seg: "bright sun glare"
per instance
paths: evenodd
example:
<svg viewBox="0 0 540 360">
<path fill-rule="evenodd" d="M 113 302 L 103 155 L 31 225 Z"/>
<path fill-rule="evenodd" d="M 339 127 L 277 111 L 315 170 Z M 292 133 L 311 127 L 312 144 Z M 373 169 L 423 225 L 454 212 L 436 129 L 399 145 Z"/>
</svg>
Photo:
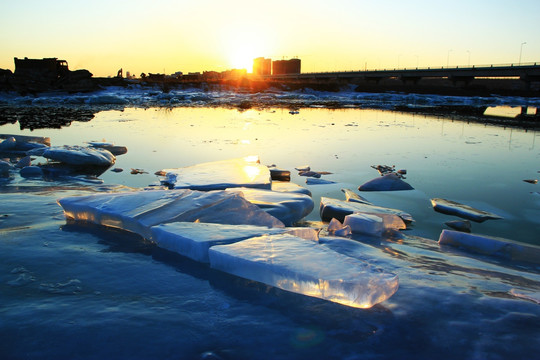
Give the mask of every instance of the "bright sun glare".
<svg viewBox="0 0 540 360">
<path fill-rule="evenodd" d="M 231 52 L 229 56 L 229 60 L 231 68 L 240 69 L 245 69 L 249 72 L 252 72 L 253 60 L 260 55 L 255 54 L 251 48 L 250 49 L 248 44 L 247 46 L 231 49 Z"/>
</svg>

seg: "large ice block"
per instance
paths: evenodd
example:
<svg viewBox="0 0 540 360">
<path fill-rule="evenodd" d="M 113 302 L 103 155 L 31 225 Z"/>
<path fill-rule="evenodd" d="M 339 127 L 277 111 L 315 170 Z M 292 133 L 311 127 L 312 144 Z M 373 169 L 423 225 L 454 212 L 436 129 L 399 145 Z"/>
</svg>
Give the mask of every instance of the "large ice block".
<svg viewBox="0 0 540 360">
<path fill-rule="evenodd" d="M 403 211 L 395 209 L 387 208 L 369 204 L 356 202 L 348 202 L 325 197 L 321 197 L 320 208 L 320 216 L 323 221 L 329 221 L 333 218 L 335 218 L 341 222 L 343 222 L 346 215 L 355 213 L 378 214 L 391 214 L 399 216 L 404 222 L 409 223 L 413 221 L 413 219 L 411 215 Z"/>
<path fill-rule="evenodd" d="M 287 226 L 291 226 L 296 222 L 308 215 L 314 209 L 314 203 L 311 197 L 304 194 L 280 192 L 262 189 L 240 188 L 233 188 L 226 191 L 237 193 L 242 193 L 245 199 L 258 206 L 265 211 L 280 220 Z"/>
<path fill-rule="evenodd" d="M 211 267 L 231 274 L 280 288 L 287 291 L 323 299 L 353 307 L 362 308 L 368 308 L 387 299 L 398 290 L 398 279 L 397 275 L 385 272 L 364 262 L 338 253 L 314 241 L 305 240 L 290 234 L 279 234 L 262 236 L 227 245 L 212 246 L 209 250 L 210 263 Z"/>
<path fill-rule="evenodd" d="M 467 205 L 462 204 L 454 201 L 438 198 L 432 198 L 431 201 L 434 210 L 438 212 L 451 215 L 455 215 L 463 218 L 477 222 L 482 222 L 491 219 L 502 219 L 502 217 L 493 213 L 481 210 L 476 209 Z"/>
<path fill-rule="evenodd" d="M 42 156 L 48 159 L 58 161 L 66 164 L 79 166 L 109 166 L 115 163 L 116 157 L 110 152 L 103 149 L 96 149 L 87 147 L 75 146 L 56 146 L 45 149 L 41 155 Z"/>
<path fill-rule="evenodd" d="M 508 239 L 487 236 L 483 235 L 473 234 L 444 229 L 441 233 L 439 239 L 439 244 L 444 245 L 449 245 L 465 249 L 474 252 L 482 254 L 502 257 L 510 260 L 530 262 L 531 263 L 540 264 L 540 246 L 516 242 Z"/>
<path fill-rule="evenodd" d="M 211 246 L 229 244 L 250 238 L 268 234 L 277 234 L 287 230 L 284 228 L 271 228 L 259 226 L 247 225 L 229 225 L 209 223 L 200 223 L 174 222 L 155 226 L 151 228 L 152 240 L 160 247 L 180 254 L 196 261 L 208 263 L 209 261 L 208 251 Z"/>
<path fill-rule="evenodd" d="M 63 207 L 66 217 L 76 220 L 124 229 L 138 234 L 146 238 L 151 239 L 150 227 L 160 224 L 176 222 L 202 222 L 237 225 L 244 224 L 271 227 L 284 227 L 283 223 L 244 199 L 240 194 L 222 191 L 201 192 L 184 189 L 185 190 L 155 190 L 98 194 L 85 196 L 69 197 L 58 200 L 59 204 Z"/>
<path fill-rule="evenodd" d="M 259 163 L 257 157 L 245 157 L 247 158 L 234 159 L 204 163 L 176 169 L 163 169 L 167 177 L 161 182 L 176 189 L 186 189 L 207 191 L 212 190 L 221 190 L 233 187 L 242 187 L 271 189 L 271 179 L 269 169 Z"/>
</svg>

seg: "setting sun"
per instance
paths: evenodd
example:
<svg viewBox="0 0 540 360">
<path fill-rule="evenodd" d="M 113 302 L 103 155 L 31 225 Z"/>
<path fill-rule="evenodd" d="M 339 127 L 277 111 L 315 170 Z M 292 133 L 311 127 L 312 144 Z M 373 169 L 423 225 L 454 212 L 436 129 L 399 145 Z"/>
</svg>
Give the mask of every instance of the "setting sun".
<svg viewBox="0 0 540 360">
<path fill-rule="evenodd" d="M 229 57 L 229 63 L 231 68 L 238 69 L 245 69 L 249 72 L 252 72 L 253 64 L 253 59 L 261 55 L 254 53 L 253 49 L 248 46 L 242 46 L 231 50 Z"/>
</svg>

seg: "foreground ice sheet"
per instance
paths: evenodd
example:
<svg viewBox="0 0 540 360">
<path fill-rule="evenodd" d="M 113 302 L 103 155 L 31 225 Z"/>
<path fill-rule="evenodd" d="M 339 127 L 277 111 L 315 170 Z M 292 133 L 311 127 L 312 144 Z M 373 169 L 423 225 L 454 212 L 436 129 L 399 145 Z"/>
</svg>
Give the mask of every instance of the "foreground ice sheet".
<svg viewBox="0 0 540 360">
<path fill-rule="evenodd" d="M 66 164 L 79 166 L 109 166 L 115 163 L 116 158 L 112 153 L 106 150 L 77 146 L 56 146 L 45 149 L 40 155 L 48 159 L 58 161 Z"/>
<path fill-rule="evenodd" d="M 202 192 L 187 190 L 152 190 L 117 193 L 110 193 L 64 198 L 57 201 L 63 207 L 66 217 L 80 221 L 85 221 L 101 225 L 119 228 L 136 233 L 146 238 L 151 239 L 150 227 L 160 224 L 175 222 L 202 222 L 237 225 L 244 224 L 273 227 L 283 227 L 283 223 L 244 199 L 240 194 L 221 191 Z"/>
<path fill-rule="evenodd" d="M 243 194 L 244 198 L 278 219 L 288 226 L 292 225 L 306 216 L 314 209 L 314 203 L 311 197 L 305 194 L 281 192 L 261 189 L 241 188 L 226 189 L 230 192 Z"/>
<path fill-rule="evenodd" d="M 259 226 L 247 225 L 230 225 L 207 223 L 199 223 L 178 222 L 158 225 L 151 228 L 152 238 L 155 243 L 160 247 L 180 254 L 196 261 L 208 263 L 209 261 L 208 251 L 211 246 L 229 244 L 250 238 L 268 234 L 276 234 L 286 231 L 285 228 L 271 228 Z"/>
<path fill-rule="evenodd" d="M 483 235 L 473 234 L 444 229 L 441 233 L 439 240 L 439 244 L 444 245 L 449 245 L 461 248 L 478 253 L 486 255 L 502 257 L 506 259 L 540 264 L 540 247 L 530 244 L 519 243 L 508 239 L 487 236 Z"/>
<path fill-rule="evenodd" d="M 271 178 L 269 169 L 259 163 L 258 157 L 254 156 L 250 157 L 204 163 L 176 169 L 167 169 L 163 170 L 166 174 L 166 178 L 163 183 L 176 189 L 187 189 L 207 191 L 210 190 L 221 190 L 233 187 L 242 187 L 271 189 Z"/>
<path fill-rule="evenodd" d="M 335 218 L 341 222 L 343 222 L 346 215 L 355 213 L 376 214 L 374 215 L 383 214 L 398 215 L 404 222 L 412 222 L 413 220 L 411 215 L 403 211 L 395 209 L 387 208 L 369 204 L 356 202 L 348 202 L 325 197 L 321 197 L 320 210 L 320 216 L 323 221 L 329 221 L 333 218 Z"/>
<path fill-rule="evenodd" d="M 398 290 L 398 275 L 384 272 L 364 262 L 338 253 L 314 241 L 302 239 L 296 236 L 288 234 L 262 236 L 227 245 L 212 246 L 209 251 L 211 267 L 231 274 L 280 288 L 292 292 L 323 299 L 353 307 L 362 308 L 368 308 L 387 299 Z"/>
<path fill-rule="evenodd" d="M 485 211 L 479 210 L 463 204 L 454 201 L 438 198 L 432 198 L 431 201 L 434 210 L 441 213 L 452 215 L 454 215 L 477 222 L 482 222 L 486 220 L 493 219 L 502 219 L 502 217 L 492 213 Z"/>
</svg>

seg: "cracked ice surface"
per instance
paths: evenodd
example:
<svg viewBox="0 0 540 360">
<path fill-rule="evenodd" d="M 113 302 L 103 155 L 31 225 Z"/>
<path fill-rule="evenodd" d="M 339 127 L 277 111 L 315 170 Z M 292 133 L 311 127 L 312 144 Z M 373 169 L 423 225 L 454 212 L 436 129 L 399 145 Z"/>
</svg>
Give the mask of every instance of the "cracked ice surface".
<svg viewBox="0 0 540 360">
<path fill-rule="evenodd" d="M 247 200 L 256 205 L 281 221 L 287 226 L 291 226 L 296 222 L 308 215 L 314 209 L 314 203 L 311 197 L 305 194 L 274 191 L 261 189 L 241 188 L 232 188 L 225 191 L 236 193 L 241 193 Z"/>
<path fill-rule="evenodd" d="M 165 169 L 166 175 L 166 179 L 162 182 L 176 189 L 187 189 L 207 191 L 210 190 L 222 190 L 233 187 L 242 187 L 271 189 L 271 179 L 269 169 L 259 163 L 258 156 L 203 163 L 191 166 L 175 169 Z"/>
<path fill-rule="evenodd" d="M 80 221 L 85 221 L 101 225 L 119 228 L 136 233 L 146 238 L 151 239 L 150 227 L 160 224 L 175 222 L 202 222 L 237 225 L 246 224 L 270 227 L 284 227 L 280 221 L 249 202 L 239 194 L 221 191 L 202 192 L 189 190 L 150 190 L 119 193 L 96 194 L 87 196 L 70 197 L 59 199 L 58 203 L 62 206 L 66 217 Z"/>
<path fill-rule="evenodd" d="M 196 261 L 207 263 L 209 262 L 208 250 L 211 246 L 229 244 L 250 238 L 267 234 L 274 234 L 286 231 L 286 228 L 269 228 L 260 226 L 246 225 L 231 225 L 207 223 L 197 223 L 178 222 L 158 225 L 151 228 L 152 238 L 155 243 L 160 247 L 180 254 Z"/>
<path fill-rule="evenodd" d="M 237 276 L 256 281 L 288 291 L 327 300 L 349 306 L 360 308 L 368 308 L 387 299 L 398 290 L 398 275 L 384 272 L 362 261 L 338 253 L 315 241 L 306 240 L 290 234 L 260 236 L 228 245 L 220 245 L 210 248 L 209 253 L 211 267 Z"/>
</svg>

